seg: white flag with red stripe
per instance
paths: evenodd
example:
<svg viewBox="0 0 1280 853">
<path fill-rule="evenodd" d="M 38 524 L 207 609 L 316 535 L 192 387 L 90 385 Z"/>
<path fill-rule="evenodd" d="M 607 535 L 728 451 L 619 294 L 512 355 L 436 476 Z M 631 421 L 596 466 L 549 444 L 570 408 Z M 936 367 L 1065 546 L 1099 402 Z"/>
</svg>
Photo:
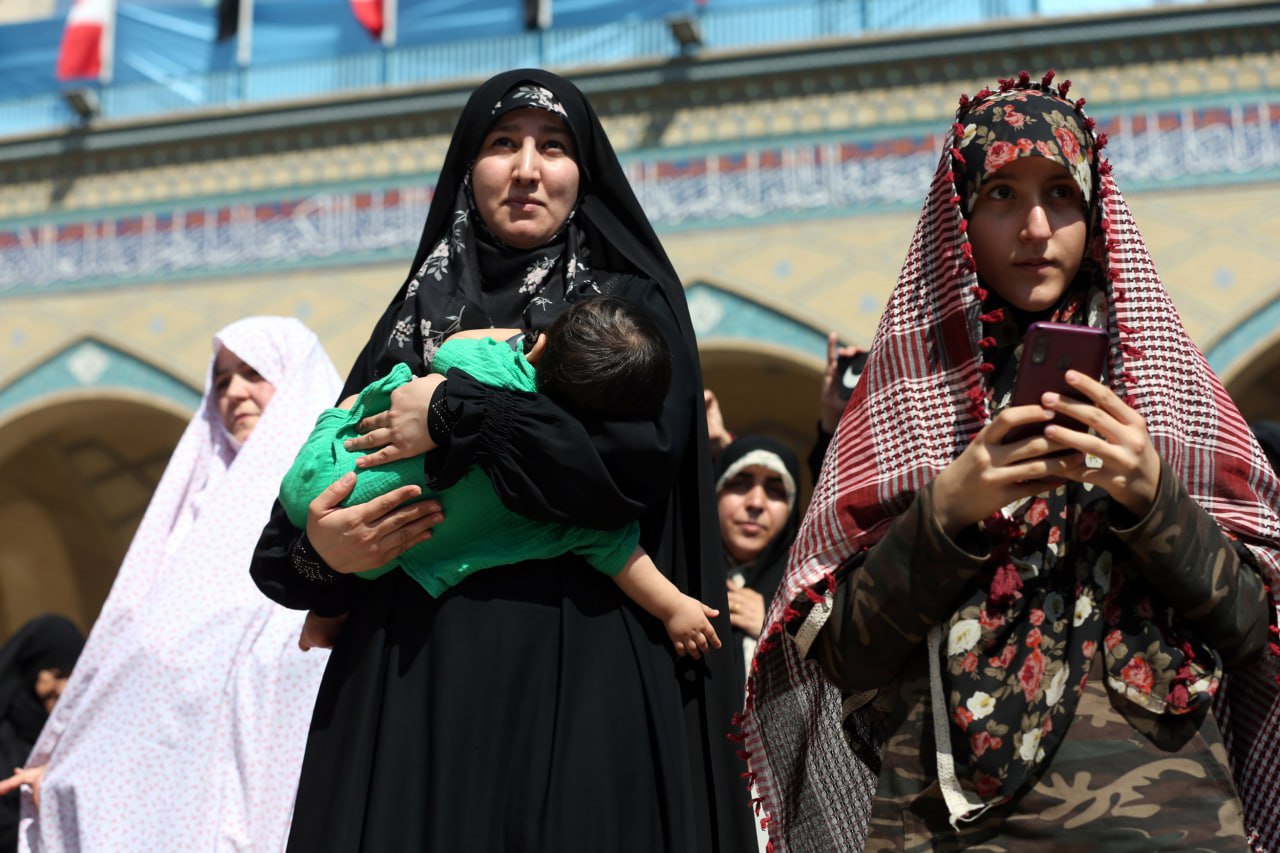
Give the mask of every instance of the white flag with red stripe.
<svg viewBox="0 0 1280 853">
<path fill-rule="evenodd" d="M 101 78 L 109 75 L 112 21 L 115 4 L 114 0 L 75 0 L 67 19 L 60 47 L 56 70 L 56 79 Z"/>
<path fill-rule="evenodd" d="M 350 0 L 351 9 L 358 22 L 376 39 L 382 36 L 384 25 L 384 13 L 383 0 Z"/>
</svg>

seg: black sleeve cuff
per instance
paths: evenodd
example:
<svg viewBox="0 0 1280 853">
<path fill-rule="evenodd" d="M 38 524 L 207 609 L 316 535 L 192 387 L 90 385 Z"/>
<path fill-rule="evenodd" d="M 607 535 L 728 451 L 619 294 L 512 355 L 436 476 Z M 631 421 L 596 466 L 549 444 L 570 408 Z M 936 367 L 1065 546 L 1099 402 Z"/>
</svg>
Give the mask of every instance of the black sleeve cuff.
<svg viewBox="0 0 1280 853">
<path fill-rule="evenodd" d="M 299 577 L 308 583 L 336 593 L 344 586 L 340 582 L 346 579 L 344 575 L 333 570 L 313 548 L 304 532 L 295 541 L 289 551 L 290 563 Z M 349 603 L 345 596 L 322 595 L 317 597 L 309 609 L 319 616 L 330 617 L 347 612 Z"/>
<path fill-rule="evenodd" d="M 428 407 L 427 422 L 429 435 L 436 445 L 437 449 L 444 449 L 449 446 L 453 430 L 460 416 L 462 407 L 460 403 L 450 404 L 447 389 L 448 381 L 437 384 Z"/>
</svg>

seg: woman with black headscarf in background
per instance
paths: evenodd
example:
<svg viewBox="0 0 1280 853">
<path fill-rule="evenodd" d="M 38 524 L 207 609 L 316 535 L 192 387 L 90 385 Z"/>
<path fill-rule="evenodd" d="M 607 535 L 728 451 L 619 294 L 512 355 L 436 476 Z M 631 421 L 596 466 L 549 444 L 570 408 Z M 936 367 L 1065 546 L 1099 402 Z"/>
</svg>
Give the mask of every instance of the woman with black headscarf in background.
<svg viewBox="0 0 1280 853">
<path fill-rule="evenodd" d="M 734 439 L 717 458 L 715 470 L 717 504 L 721 535 L 724 546 L 730 622 L 733 627 L 734 649 L 745 677 L 773 597 L 785 571 L 789 550 L 799 529 L 800 511 L 798 491 L 800 474 L 799 463 L 791 449 L 765 436 L 751 435 Z"/>
<path fill-rule="evenodd" d="M 0 760 L 3 768 L 13 768 L 18 775 L 0 799 L 0 851 L 16 851 L 19 817 L 20 793 L 15 789 L 25 780 L 20 770 L 61 692 L 84 645 L 84 638 L 78 628 L 65 617 L 49 614 L 30 619 L 0 650 Z"/>
<path fill-rule="evenodd" d="M 401 571 L 368 582 L 351 574 L 389 561 L 449 519 L 434 499 L 398 506 L 419 493 L 412 485 L 363 505 L 341 507 L 354 482 L 349 474 L 312 503 L 305 532 L 275 512 L 254 558 L 253 575 L 265 593 L 286 606 L 310 610 L 315 641 L 334 648 L 317 703 L 295 810 L 290 850 L 745 850 L 754 846 L 740 764 L 725 736 L 739 695 L 731 654 L 676 661 L 660 623 L 626 600 L 611 581 L 573 556 L 488 569 L 434 600 Z M 472 463 L 484 468 L 507 505 L 529 517 L 607 529 L 639 518 L 642 545 L 681 590 L 727 613 L 696 346 L 681 284 L 634 195 L 593 109 L 577 87 L 548 71 L 524 70 L 499 74 L 476 89 L 460 116 L 409 277 L 381 318 L 348 378 L 345 397 L 405 361 L 419 378 L 397 390 L 389 413 L 372 418 L 361 444 L 367 465 L 422 454 L 431 487 L 450 486 Z M 575 420 L 545 397 L 492 389 L 455 370 L 443 378 L 424 375 L 441 340 L 457 330 L 502 327 L 541 330 L 570 304 L 602 292 L 633 301 L 661 328 L 673 355 L 673 383 L 658 421 Z"/>
</svg>

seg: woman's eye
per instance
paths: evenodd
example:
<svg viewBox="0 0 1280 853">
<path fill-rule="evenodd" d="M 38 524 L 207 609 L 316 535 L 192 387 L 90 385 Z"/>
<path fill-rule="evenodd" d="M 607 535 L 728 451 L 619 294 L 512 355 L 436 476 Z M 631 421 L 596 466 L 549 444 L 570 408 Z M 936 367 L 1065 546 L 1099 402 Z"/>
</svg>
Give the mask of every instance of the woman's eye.
<svg viewBox="0 0 1280 853">
<path fill-rule="evenodd" d="M 1064 185 L 1055 186 L 1050 190 L 1050 194 L 1053 198 L 1060 199 L 1075 199 L 1075 189 L 1073 185 Z"/>
<path fill-rule="evenodd" d="M 490 144 L 490 147 L 497 148 L 513 148 L 517 147 L 515 142 L 511 137 L 505 136 L 500 136 L 493 139 Z"/>
<path fill-rule="evenodd" d="M 785 486 L 778 484 L 771 484 L 766 487 L 766 494 L 770 499 L 783 502 L 787 501 L 787 495 Z"/>
<path fill-rule="evenodd" d="M 998 200 L 1006 200 L 1013 197 L 1012 189 L 1006 185 L 998 185 L 991 188 L 988 194 L 990 198 Z"/>
</svg>

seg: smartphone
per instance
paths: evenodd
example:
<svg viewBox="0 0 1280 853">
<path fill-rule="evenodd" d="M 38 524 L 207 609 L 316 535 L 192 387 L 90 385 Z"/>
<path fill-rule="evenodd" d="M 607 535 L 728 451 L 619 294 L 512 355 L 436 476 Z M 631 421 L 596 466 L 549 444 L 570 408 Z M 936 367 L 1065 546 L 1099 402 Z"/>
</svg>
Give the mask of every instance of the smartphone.
<svg viewBox="0 0 1280 853">
<path fill-rule="evenodd" d="M 837 392 L 841 399 L 846 400 L 850 398 L 864 368 L 868 354 L 865 350 L 851 355 L 839 355 L 836 364 Z"/>
<path fill-rule="evenodd" d="M 1045 392 L 1051 391 L 1079 399 L 1066 382 L 1064 373 L 1070 368 L 1096 379 L 1103 377 L 1109 345 L 1109 336 L 1105 330 L 1084 326 L 1046 322 L 1034 322 L 1026 332 L 1016 375 L 1011 405 L 1037 405 Z M 1040 434 L 1048 423 L 1083 431 L 1084 425 L 1074 419 L 1058 414 L 1051 421 L 1028 424 L 1011 430 L 1004 441 L 1008 443 Z"/>
</svg>

